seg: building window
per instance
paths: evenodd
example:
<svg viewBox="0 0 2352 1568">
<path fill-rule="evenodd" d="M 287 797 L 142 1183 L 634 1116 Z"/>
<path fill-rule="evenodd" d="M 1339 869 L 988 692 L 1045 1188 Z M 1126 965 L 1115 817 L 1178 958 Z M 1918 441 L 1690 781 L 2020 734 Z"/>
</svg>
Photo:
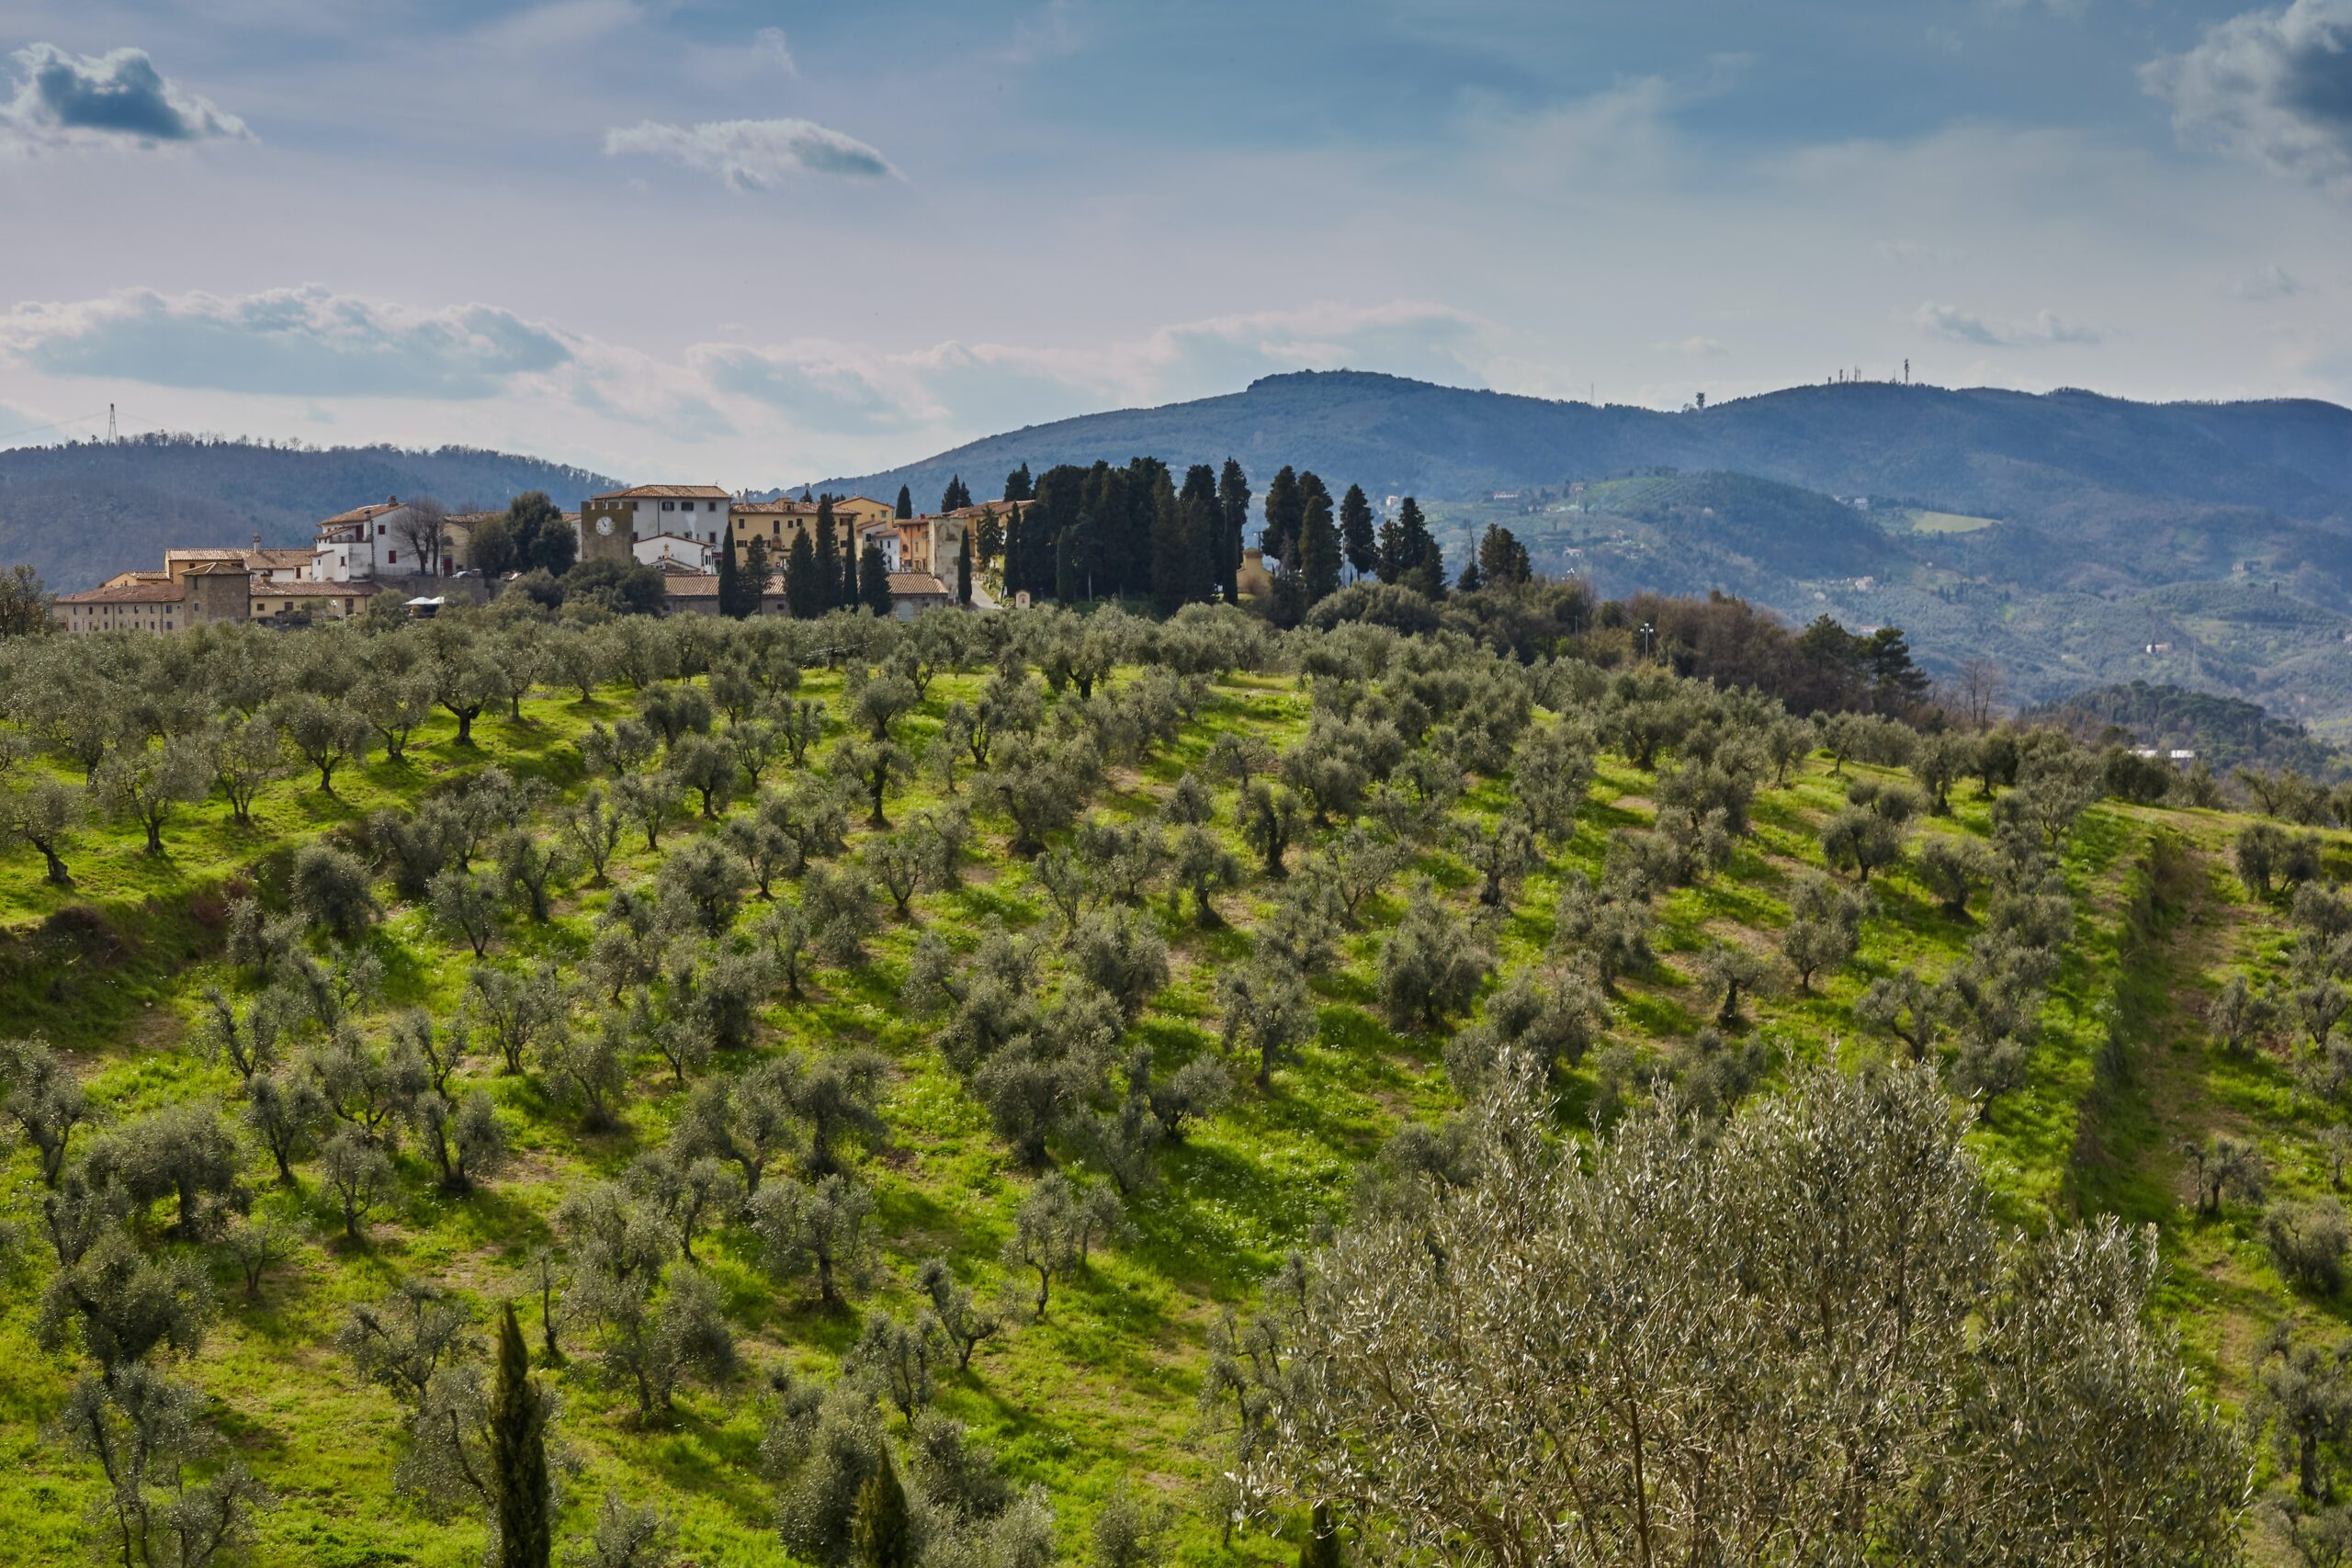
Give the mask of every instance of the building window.
<svg viewBox="0 0 2352 1568">
<path fill-rule="evenodd" d="M 662 504 L 662 511 L 668 512 L 673 510 L 675 503 L 665 500 Z"/>
</svg>

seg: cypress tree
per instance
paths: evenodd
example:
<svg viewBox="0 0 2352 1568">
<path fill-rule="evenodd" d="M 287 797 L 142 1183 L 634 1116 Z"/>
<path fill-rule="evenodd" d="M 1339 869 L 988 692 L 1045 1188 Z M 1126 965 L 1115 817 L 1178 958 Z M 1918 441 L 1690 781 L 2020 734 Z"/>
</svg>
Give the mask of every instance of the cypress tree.
<svg viewBox="0 0 2352 1568">
<path fill-rule="evenodd" d="M 832 499 L 829 493 L 819 501 L 814 540 L 815 571 L 819 613 L 830 610 L 842 602 L 840 573 L 841 550 L 832 506 Z"/>
<path fill-rule="evenodd" d="M 901 520 L 911 519 L 914 514 L 910 491 L 907 485 L 901 484 L 895 505 L 895 515 Z"/>
<path fill-rule="evenodd" d="M 859 1568 L 912 1568 L 914 1557 L 906 1499 L 888 1450 L 884 1447 L 879 1466 L 858 1490 L 853 1529 L 853 1552 Z"/>
<path fill-rule="evenodd" d="M 1261 549 L 1289 566 L 1295 566 L 1299 525 L 1304 514 L 1304 501 L 1295 471 L 1287 465 L 1278 471 L 1265 497 L 1265 524 L 1260 537 Z"/>
<path fill-rule="evenodd" d="M 821 587 L 810 535 L 804 530 L 796 534 L 788 554 L 786 570 L 786 595 L 788 613 L 793 618 L 806 619 L 817 617 L 823 613 Z"/>
<path fill-rule="evenodd" d="M 741 606 L 741 592 L 734 542 L 731 537 L 726 543 L 720 554 L 718 570 L 717 597 L 719 613 L 729 617 L 742 618 L 743 612 Z"/>
<path fill-rule="evenodd" d="M 763 610 L 766 597 L 771 588 L 775 569 L 766 539 L 753 536 L 745 548 L 743 573 L 745 580 L 743 589 L 747 615 L 757 615 Z"/>
<path fill-rule="evenodd" d="M 548 1568 L 551 1559 L 550 1496 L 546 1445 L 547 1402 L 528 1371 L 528 1355 L 512 1303 L 505 1307 L 499 1332 L 498 1359 L 490 1417 L 489 1445 L 501 1568 Z"/>
<path fill-rule="evenodd" d="M 1065 604 L 1075 604 L 1081 587 L 1076 547 L 1081 525 L 1065 527 L 1057 539 L 1055 548 L 1055 596 Z"/>
<path fill-rule="evenodd" d="M 1016 513 L 1004 524 L 1001 538 L 1002 581 L 1006 597 L 1026 587 L 1025 567 L 1026 548 L 1021 517 Z"/>
<path fill-rule="evenodd" d="M 859 578 L 860 558 L 854 534 L 845 543 L 841 564 L 842 570 L 839 606 L 854 608 L 862 604 L 862 592 Z"/>
<path fill-rule="evenodd" d="M 1328 1503 L 1318 1501 L 1313 1506 L 1308 1534 L 1301 1548 L 1299 1558 L 1299 1568 L 1341 1568 L 1342 1560 L 1337 1529 L 1331 1519 Z"/>
<path fill-rule="evenodd" d="M 1017 519 L 1018 512 L 1017 507 L 1010 513 L 1007 522 L 1000 523 L 998 513 L 992 509 L 985 513 L 975 532 L 977 555 L 980 563 L 984 565 L 1003 551 L 1012 520 Z"/>
<path fill-rule="evenodd" d="M 1007 475 L 1002 499 L 1009 502 L 1023 502 L 1034 498 L 1034 484 L 1028 465 L 1024 461 L 1020 467 Z"/>
<path fill-rule="evenodd" d="M 865 545 L 859 565 L 859 602 L 876 615 L 888 618 L 892 613 L 893 602 L 886 561 L 879 544 L 870 541 Z"/>
<path fill-rule="evenodd" d="M 1225 462 L 1218 479 L 1217 499 L 1221 513 L 1221 528 L 1215 545 L 1218 588 L 1227 604 L 1238 604 L 1238 571 L 1251 495 L 1246 474 L 1237 460 L 1229 457 Z"/>
<path fill-rule="evenodd" d="M 1302 579 L 1306 599 L 1309 605 L 1338 590 L 1341 565 L 1340 537 L 1332 521 L 1330 496 L 1319 487 L 1307 494 L 1301 527 L 1297 570 Z"/>
<path fill-rule="evenodd" d="M 1184 525 L 1184 514 L 1164 469 L 1155 487 L 1153 522 L 1150 541 L 1150 587 L 1156 609 L 1170 615 L 1190 598 L 1197 586 L 1190 580 L 1191 556 Z"/>
<path fill-rule="evenodd" d="M 1344 556 L 1352 575 L 1358 579 L 1376 570 L 1379 557 L 1371 507 L 1360 484 L 1351 484 L 1341 502 L 1340 511 L 1340 532 Z"/>
<path fill-rule="evenodd" d="M 971 536 L 967 533 L 959 539 L 958 570 L 956 594 L 959 604 L 969 605 L 972 601 L 972 589 L 974 571 L 974 558 Z"/>
<path fill-rule="evenodd" d="M 970 493 L 959 476 L 953 476 L 943 495 L 940 510 L 944 513 L 972 505 Z"/>
</svg>

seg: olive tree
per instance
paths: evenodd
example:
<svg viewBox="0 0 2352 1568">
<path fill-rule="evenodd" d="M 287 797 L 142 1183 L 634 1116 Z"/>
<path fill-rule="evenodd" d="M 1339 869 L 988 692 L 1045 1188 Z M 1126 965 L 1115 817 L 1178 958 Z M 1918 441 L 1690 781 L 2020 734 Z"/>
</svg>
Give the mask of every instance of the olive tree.
<svg viewBox="0 0 2352 1568">
<path fill-rule="evenodd" d="M 1238 1370 L 1263 1403 L 1265 1439 L 1243 1457 L 1250 1496 L 1327 1500 L 1375 1528 L 1389 1550 L 1479 1564 L 1853 1560 L 2163 1563 L 2229 1560 L 2247 1469 L 2237 1429 L 2199 1398 L 2145 1310 L 2156 1279 L 2154 1242 L 2112 1222 L 2008 1239 L 1932 1074 L 1907 1068 L 1864 1079 L 1814 1073 L 1792 1094 L 1749 1103 L 1717 1132 L 1699 1129 L 1668 1106 L 1626 1118 L 1592 1156 L 1554 1139 L 1543 1101 L 1509 1082 L 1473 1112 L 1476 1153 L 1465 1187 L 1440 1190 L 1421 1212 L 1361 1216 L 1316 1258 L 1296 1295 L 1271 1303 L 1261 1331 L 1276 1353 Z"/>
</svg>

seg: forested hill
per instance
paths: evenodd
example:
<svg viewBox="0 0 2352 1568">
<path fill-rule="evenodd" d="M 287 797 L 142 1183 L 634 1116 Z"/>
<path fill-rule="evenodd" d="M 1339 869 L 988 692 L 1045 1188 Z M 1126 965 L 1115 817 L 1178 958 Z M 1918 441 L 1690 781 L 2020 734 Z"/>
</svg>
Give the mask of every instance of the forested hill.
<svg viewBox="0 0 2352 1568">
<path fill-rule="evenodd" d="M 241 544 L 258 533 L 269 544 L 307 544 L 319 519 L 390 496 L 432 495 L 455 510 L 501 506 L 521 491 L 543 490 L 566 509 L 616 481 L 585 470 L 522 456 L 457 446 L 415 451 L 390 446 L 306 448 L 177 436 L 153 436 L 110 443 L 89 442 L 0 451 L 0 562 L 30 561 L 54 591 L 68 592 L 92 586 L 119 569 L 159 566 L 165 547 Z"/>
<path fill-rule="evenodd" d="M 1495 488 L 1608 478 L 1647 468 L 1736 470 L 1831 493 L 1925 498 L 1951 509 L 2027 520 L 2099 520 L 2133 500 L 2256 507 L 2306 519 L 2352 517 L 2352 412 L 2318 400 L 2144 404 L 2069 389 L 2044 395 L 1868 382 L 1794 388 L 1678 414 L 1447 388 L 1384 375 L 1338 370 L 1267 376 L 1239 393 L 1161 407 L 1091 414 L 993 436 L 885 473 L 833 479 L 818 487 L 888 497 L 904 482 L 926 503 L 959 473 L 978 495 L 993 494 L 1007 470 L 1153 454 L 1178 464 L 1238 457 L 1259 484 L 1284 463 L 1316 470 L 1335 486 L 1360 481 L 1368 491 L 1455 498 Z"/>
</svg>

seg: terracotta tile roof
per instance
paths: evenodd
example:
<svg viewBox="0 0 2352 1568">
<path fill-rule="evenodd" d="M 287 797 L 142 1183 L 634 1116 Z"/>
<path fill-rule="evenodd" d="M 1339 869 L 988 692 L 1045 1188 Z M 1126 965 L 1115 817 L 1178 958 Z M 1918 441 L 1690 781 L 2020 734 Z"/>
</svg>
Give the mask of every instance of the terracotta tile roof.
<svg viewBox="0 0 2352 1568">
<path fill-rule="evenodd" d="M 178 603 L 185 599 L 185 590 L 180 584 L 172 582 L 136 581 L 113 584 L 76 593 L 57 596 L 55 603 L 62 605 L 126 604 Z"/>
<path fill-rule="evenodd" d="M 242 558 L 214 558 L 201 561 L 189 567 L 186 575 L 246 575 L 248 570 L 246 564 Z M 307 561 L 310 558 L 306 555 L 302 558 Z"/>
<path fill-rule="evenodd" d="M 249 552 L 244 547 L 199 547 L 166 548 L 165 561 L 219 561 L 242 562 Z"/>
<path fill-rule="evenodd" d="M 716 597 L 719 581 L 716 573 L 682 573 L 664 576 L 664 592 L 671 597 Z"/>
<path fill-rule="evenodd" d="M 266 547 L 258 549 L 249 549 L 243 552 L 248 565 L 258 564 L 267 567 L 307 567 L 314 558 L 315 551 L 309 547 Z"/>
<path fill-rule="evenodd" d="M 680 485 L 649 484 L 601 494 L 592 499 L 599 501 L 624 499 L 698 499 L 730 500 L 733 492 L 719 487 L 705 485 Z"/>
<path fill-rule="evenodd" d="M 895 597 L 949 596 L 949 590 L 939 576 L 925 572 L 891 572 L 887 575 L 890 591 Z"/>
</svg>

